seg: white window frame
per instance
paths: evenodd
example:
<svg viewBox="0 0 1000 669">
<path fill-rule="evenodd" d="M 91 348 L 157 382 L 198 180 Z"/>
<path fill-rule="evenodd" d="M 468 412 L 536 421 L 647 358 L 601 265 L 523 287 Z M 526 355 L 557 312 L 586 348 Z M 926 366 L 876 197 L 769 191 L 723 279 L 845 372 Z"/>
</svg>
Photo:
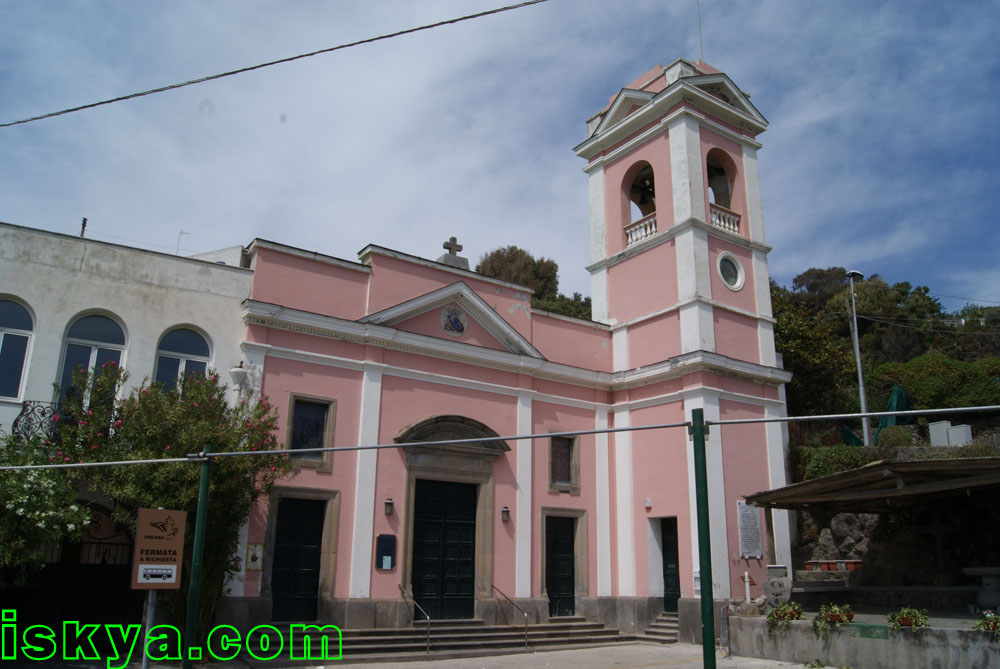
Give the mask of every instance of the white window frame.
<svg viewBox="0 0 1000 669">
<path fill-rule="evenodd" d="M 154 362 L 153 379 L 157 379 L 161 356 L 179 360 L 176 385 L 185 377 L 188 362 L 204 362 L 206 374 L 211 365 L 212 346 L 210 338 L 203 332 L 193 327 L 181 325 L 169 329 L 163 332 L 157 343 Z M 161 348 L 162 341 L 170 334 L 179 330 L 188 330 L 200 336 L 205 343 L 209 350 L 208 356 L 202 356 L 178 353 L 173 351 L 167 351 Z"/>
<path fill-rule="evenodd" d="M 0 326 L 0 350 L 2 350 L 4 337 L 8 334 L 27 337 L 27 343 L 25 349 L 24 358 L 22 361 L 21 374 L 16 395 L 12 396 L 8 396 L 0 395 L 0 402 L 12 402 L 17 403 L 22 401 L 25 390 L 28 373 L 28 364 L 31 356 L 33 341 L 33 330 L 22 330 L 22 329 Z M 24 303 L 9 297 L 2 297 L 1 300 L 11 302 L 25 309 L 32 323 L 32 329 L 35 324 L 35 318 L 31 311 Z"/>
<path fill-rule="evenodd" d="M 63 391 L 62 384 L 69 345 L 74 344 L 91 348 L 87 366 L 85 371 L 89 374 L 95 368 L 98 350 L 102 348 L 108 350 L 119 351 L 119 358 L 117 364 L 120 369 L 125 369 L 125 356 L 128 344 L 128 332 L 120 320 L 106 313 L 96 312 L 98 313 L 86 313 L 76 316 L 71 322 L 63 339 L 62 350 L 56 383 L 56 400 L 60 401 Z M 68 333 L 78 321 L 89 316 L 99 316 L 107 318 L 116 324 L 121 330 L 125 341 L 122 345 L 70 337 Z M 85 390 L 85 403 L 89 401 L 90 385 Z"/>
<path fill-rule="evenodd" d="M 728 251 L 724 251 L 719 254 L 716 265 L 718 273 L 723 284 L 729 289 L 736 292 L 742 289 L 745 283 L 746 276 L 744 268 L 738 257 Z M 735 285 L 730 285 L 726 280 L 722 271 L 722 264 L 725 259 L 730 260 L 736 266 L 738 273 L 737 281 Z"/>
</svg>

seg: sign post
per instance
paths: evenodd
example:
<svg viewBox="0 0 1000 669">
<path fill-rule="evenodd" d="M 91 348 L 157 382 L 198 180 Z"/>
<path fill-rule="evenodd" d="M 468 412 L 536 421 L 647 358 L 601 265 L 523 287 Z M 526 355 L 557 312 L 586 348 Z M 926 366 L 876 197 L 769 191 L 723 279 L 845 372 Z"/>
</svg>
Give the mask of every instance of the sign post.
<svg viewBox="0 0 1000 669">
<path fill-rule="evenodd" d="M 137 520 L 131 584 L 131 588 L 147 590 L 147 600 L 145 630 L 147 636 L 155 618 L 156 596 L 158 589 L 179 589 L 182 564 L 186 512 L 160 509 L 139 509 Z M 144 652 L 142 669 L 148 668 L 148 657 Z"/>
</svg>

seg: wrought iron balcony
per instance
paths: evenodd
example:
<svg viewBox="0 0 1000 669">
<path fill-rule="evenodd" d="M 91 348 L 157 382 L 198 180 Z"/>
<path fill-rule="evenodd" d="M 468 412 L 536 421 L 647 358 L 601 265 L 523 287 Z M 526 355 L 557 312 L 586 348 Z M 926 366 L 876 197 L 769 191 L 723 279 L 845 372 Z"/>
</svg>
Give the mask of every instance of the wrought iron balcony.
<svg viewBox="0 0 1000 669">
<path fill-rule="evenodd" d="M 38 436 L 55 442 L 58 437 L 58 424 L 52 419 L 58 412 L 59 404 L 54 402 L 24 401 L 21 412 L 14 420 L 11 426 L 11 434 L 23 438 L 29 438 L 33 436 Z"/>
</svg>

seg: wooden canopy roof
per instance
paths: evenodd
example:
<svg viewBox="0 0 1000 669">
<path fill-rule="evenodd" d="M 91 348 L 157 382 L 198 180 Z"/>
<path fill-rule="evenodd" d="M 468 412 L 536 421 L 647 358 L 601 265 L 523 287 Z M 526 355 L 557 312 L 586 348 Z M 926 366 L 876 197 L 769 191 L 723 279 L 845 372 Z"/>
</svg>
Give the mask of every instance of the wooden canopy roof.
<svg viewBox="0 0 1000 669">
<path fill-rule="evenodd" d="M 884 460 L 871 463 L 863 467 L 765 492 L 761 492 L 746 497 L 747 503 L 767 508 L 845 512 L 887 513 L 908 505 L 926 502 L 935 498 L 975 492 L 991 486 L 1000 486 L 1000 457 L 982 457 L 978 458 L 907 460 Z"/>
</svg>

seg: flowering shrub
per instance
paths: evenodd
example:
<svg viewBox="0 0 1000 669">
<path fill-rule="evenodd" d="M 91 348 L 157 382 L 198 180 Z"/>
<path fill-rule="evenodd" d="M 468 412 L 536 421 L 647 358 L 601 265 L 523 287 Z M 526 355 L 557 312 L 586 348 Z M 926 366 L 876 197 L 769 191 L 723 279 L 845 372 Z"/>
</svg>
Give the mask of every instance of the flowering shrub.
<svg viewBox="0 0 1000 669">
<path fill-rule="evenodd" d="M 992 611 L 986 610 L 980 613 L 980 617 L 974 624 L 974 629 L 986 632 L 992 632 L 1000 642 L 1000 615 Z"/>
<path fill-rule="evenodd" d="M 82 529 L 89 520 L 89 510 L 76 502 L 76 492 L 71 481 L 62 471 L 42 470 L 22 470 L 18 471 L 0 471 L 0 584 L 10 581 L 19 583 L 32 571 L 40 567 L 48 551 L 57 546 L 64 537 L 78 539 Z M 22 440 L 7 436 L 0 445 L 0 465 L 47 464 L 46 451 L 47 447 L 40 437 Z"/>
<path fill-rule="evenodd" d="M 94 374 L 78 372 L 60 407 L 58 441 L 47 445 L 46 462 L 105 462 L 179 459 L 183 461 L 62 470 L 49 473 L 57 480 L 74 482 L 105 501 L 115 522 L 134 532 L 138 508 L 161 508 L 188 511 L 182 589 L 162 592 L 175 621 L 182 620 L 186 604 L 200 476 L 200 462 L 187 461 L 186 454 L 205 452 L 255 452 L 260 454 L 212 460 L 199 622 L 210 622 L 217 601 L 222 595 L 226 575 L 232 571 L 232 558 L 238 545 L 239 528 L 246 522 L 257 498 L 268 494 L 274 482 L 290 471 L 286 456 L 266 453 L 276 448 L 275 433 L 277 417 L 267 401 L 230 406 L 226 401 L 226 389 L 216 374 L 187 376 L 171 390 L 146 382 L 124 399 L 119 395 L 127 374 L 112 362 Z"/>
</svg>

